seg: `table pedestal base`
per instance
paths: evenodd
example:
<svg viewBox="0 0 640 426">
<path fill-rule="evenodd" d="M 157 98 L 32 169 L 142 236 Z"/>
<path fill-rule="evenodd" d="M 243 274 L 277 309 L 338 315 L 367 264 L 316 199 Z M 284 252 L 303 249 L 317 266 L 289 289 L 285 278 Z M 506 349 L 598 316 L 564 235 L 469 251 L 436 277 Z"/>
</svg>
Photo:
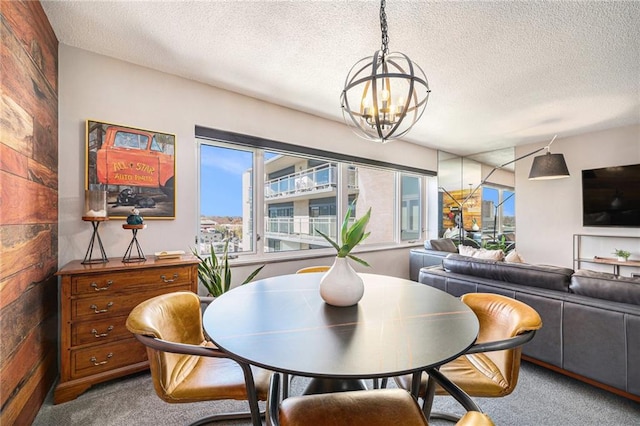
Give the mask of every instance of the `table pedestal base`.
<svg viewBox="0 0 640 426">
<path fill-rule="evenodd" d="M 304 395 L 321 394 L 335 392 L 339 392 L 359 390 L 368 390 L 364 380 L 358 379 L 340 379 L 318 378 L 312 378 L 303 393 Z"/>
</svg>

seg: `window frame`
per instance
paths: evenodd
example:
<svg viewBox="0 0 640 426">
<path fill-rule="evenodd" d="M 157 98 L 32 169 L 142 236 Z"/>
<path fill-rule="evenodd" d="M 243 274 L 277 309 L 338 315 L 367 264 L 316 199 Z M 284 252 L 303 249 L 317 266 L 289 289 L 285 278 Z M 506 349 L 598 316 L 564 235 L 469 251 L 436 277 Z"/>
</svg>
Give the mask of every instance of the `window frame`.
<svg viewBox="0 0 640 426">
<path fill-rule="evenodd" d="M 200 179 L 202 163 L 201 153 L 202 145 L 206 145 L 251 152 L 253 156 L 253 171 L 252 218 L 254 226 L 252 250 L 236 253 L 240 257 L 247 260 L 273 261 L 304 258 L 325 257 L 336 253 L 334 248 L 294 250 L 275 252 L 265 251 L 265 239 L 264 218 L 269 214 L 265 212 L 264 173 L 264 152 L 273 152 L 284 155 L 290 155 L 323 161 L 333 162 L 337 164 L 338 181 L 336 199 L 336 209 L 339 223 L 348 209 L 348 168 L 361 166 L 389 170 L 394 173 L 395 185 L 393 241 L 371 244 L 361 244 L 355 252 L 361 252 L 415 245 L 426 239 L 427 207 L 427 179 L 437 175 L 433 171 L 340 154 L 228 132 L 196 126 L 195 139 L 197 147 L 197 172 L 196 247 L 200 247 L 199 240 L 201 221 L 201 209 L 200 202 L 202 183 Z M 401 219 L 402 202 L 401 197 L 402 175 L 419 177 L 419 212 L 418 239 L 402 240 Z"/>
</svg>

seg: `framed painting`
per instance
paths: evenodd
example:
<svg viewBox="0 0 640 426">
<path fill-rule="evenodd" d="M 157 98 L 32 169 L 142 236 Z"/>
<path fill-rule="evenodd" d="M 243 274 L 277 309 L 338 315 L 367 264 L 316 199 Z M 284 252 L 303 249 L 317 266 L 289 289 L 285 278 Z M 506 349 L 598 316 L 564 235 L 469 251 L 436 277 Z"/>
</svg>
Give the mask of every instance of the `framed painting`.
<svg viewBox="0 0 640 426">
<path fill-rule="evenodd" d="M 107 190 L 107 217 L 117 219 L 125 219 L 135 207 L 144 219 L 175 219 L 175 148 L 176 136 L 172 134 L 91 120 L 86 121 L 86 168 L 85 189 L 98 190 Z"/>
</svg>

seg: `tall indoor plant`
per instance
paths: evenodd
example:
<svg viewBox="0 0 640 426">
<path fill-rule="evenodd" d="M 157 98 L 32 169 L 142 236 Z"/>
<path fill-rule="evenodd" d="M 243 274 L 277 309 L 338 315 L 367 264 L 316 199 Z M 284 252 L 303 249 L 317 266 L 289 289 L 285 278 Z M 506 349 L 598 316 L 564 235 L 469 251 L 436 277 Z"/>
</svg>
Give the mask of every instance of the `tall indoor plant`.
<svg viewBox="0 0 640 426">
<path fill-rule="evenodd" d="M 232 275 L 229 263 L 228 250 L 229 243 L 228 239 L 225 243 L 223 252 L 219 259 L 215 253 L 213 244 L 211 244 L 211 255 L 207 257 L 202 258 L 195 248 L 191 250 L 195 256 L 200 260 L 198 267 L 198 276 L 201 282 L 207 290 L 210 296 L 217 297 L 230 290 Z M 249 282 L 266 266 L 262 265 L 251 273 L 240 285 L 243 285 Z"/>
<path fill-rule="evenodd" d="M 318 233 L 328 241 L 337 250 L 337 255 L 331 268 L 322 278 L 320 284 L 320 293 L 325 302 L 334 306 L 351 306 L 357 303 L 362 297 L 364 293 L 364 286 L 362 280 L 348 262 L 347 257 L 365 266 L 370 265 L 362 259 L 351 254 L 353 249 L 371 234 L 365 230 L 371 215 L 371 207 L 366 214 L 349 226 L 349 220 L 356 203 L 350 205 L 342 223 L 340 235 L 342 245 L 340 245 L 326 234 L 316 229 Z"/>
</svg>

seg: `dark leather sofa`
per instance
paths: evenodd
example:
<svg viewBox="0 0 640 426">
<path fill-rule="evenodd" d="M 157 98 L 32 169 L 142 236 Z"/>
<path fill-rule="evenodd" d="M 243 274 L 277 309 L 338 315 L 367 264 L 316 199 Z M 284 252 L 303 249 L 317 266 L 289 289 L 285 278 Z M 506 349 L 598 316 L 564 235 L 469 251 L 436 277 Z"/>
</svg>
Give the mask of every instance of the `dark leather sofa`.
<svg viewBox="0 0 640 426">
<path fill-rule="evenodd" d="M 482 292 L 502 294 L 522 301 L 537 310 L 543 321 L 543 326 L 531 342 L 524 346 L 522 351 L 524 359 L 538 364 L 640 402 L 640 278 L 619 277 L 612 274 L 550 266 L 525 264 L 479 259 L 454 254 L 450 254 L 441 260 L 442 265 L 421 268 L 419 272 L 419 282 L 438 288 L 456 296 L 472 292 Z"/>
<path fill-rule="evenodd" d="M 442 238 L 444 239 L 429 240 L 425 241 L 424 248 L 410 249 L 410 279 L 417 282 L 419 272 L 422 267 L 434 266 L 441 265 L 443 258 L 452 253 L 458 253 L 457 245 L 459 244 L 459 240 Z M 480 246 L 477 242 L 468 238 L 462 240 L 463 245 L 479 248 Z"/>
</svg>

